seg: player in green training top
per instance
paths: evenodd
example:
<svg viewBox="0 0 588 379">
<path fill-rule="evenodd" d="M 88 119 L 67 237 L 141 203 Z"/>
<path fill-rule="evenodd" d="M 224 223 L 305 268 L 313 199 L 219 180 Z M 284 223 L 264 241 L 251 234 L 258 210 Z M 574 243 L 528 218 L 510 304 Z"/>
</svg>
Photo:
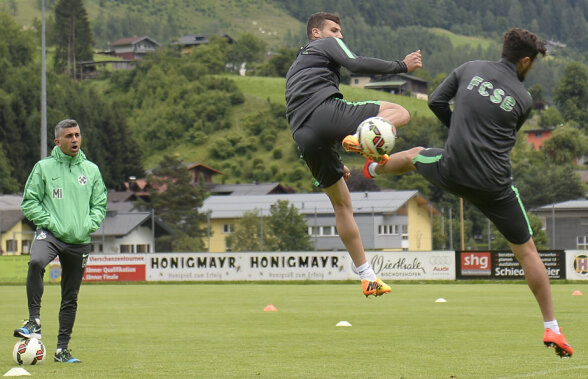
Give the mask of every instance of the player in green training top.
<svg viewBox="0 0 588 379">
<path fill-rule="evenodd" d="M 26 183 L 21 207 L 24 215 L 36 225 L 35 238 L 31 248 L 26 287 L 27 291 L 29 318 L 22 327 L 14 330 L 14 336 L 22 338 L 41 338 L 40 313 L 45 267 L 58 256 L 61 264 L 61 303 L 59 315 L 59 330 L 54 361 L 58 362 L 77 363 L 81 360 L 72 357 L 68 345 L 71 337 L 77 309 L 78 294 L 91 246 L 90 234 L 98 229 L 106 214 L 107 194 L 100 171 L 96 165 L 88 160 L 81 150 L 82 135 L 76 120 L 67 119 L 59 122 L 55 128 L 55 145 L 50 156 L 36 163 Z"/>
</svg>

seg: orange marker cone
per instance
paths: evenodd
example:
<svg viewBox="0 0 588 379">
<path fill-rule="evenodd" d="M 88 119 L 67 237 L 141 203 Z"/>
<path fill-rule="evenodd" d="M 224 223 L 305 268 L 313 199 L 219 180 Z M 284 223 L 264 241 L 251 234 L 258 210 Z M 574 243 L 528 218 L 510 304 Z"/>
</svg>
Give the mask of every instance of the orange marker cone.
<svg viewBox="0 0 588 379">
<path fill-rule="evenodd" d="M 278 310 L 274 305 L 270 304 L 268 304 L 264 309 L 264 311 L 278 311 Z"/>
<path fill-rule="evenodd" d="M 573 292 L 572 295 L 575 296 L 580 296 L 584 294 L 580 291 L 578 290 L 577 290 Z"/>
</svg>

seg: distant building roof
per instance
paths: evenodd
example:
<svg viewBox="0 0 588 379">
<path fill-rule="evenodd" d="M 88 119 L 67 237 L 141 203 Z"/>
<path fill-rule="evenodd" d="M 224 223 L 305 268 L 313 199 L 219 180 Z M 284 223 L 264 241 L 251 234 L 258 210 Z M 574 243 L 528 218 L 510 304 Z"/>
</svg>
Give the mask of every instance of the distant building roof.
<svg viewBox="0 0 588 379">
<path fill-rule="evenodd" d="M 15 225 L 25 218 L 23 214 L 19 209 L 13 210 L 2 210 L 0 216 L 0 232 L 4 232 L 11 229 Z"/>
<path fill-rule="evenodd" d="M 220 184 L 216 185 L 210 189 L 210 193 L 214 195 L 230 195 L 235 196 L 258 195 L 279 194 L 292 193 L 293 191 L 281 185 L 280 183 L 275 182 L 273 183 L 261 183 L 239 184 Z"/>
<path fill-rule="evenodd" d="M 369 82 L 365 84 L 365 88 L 377 88 L 394 87 L 398 87 L 403 85 L 406 84 L 406 81 L 377 81 L 373 82 Z"/>
<path fill-rule="evenodd" d="M 195 162 L 197 163 L 192 162 L 194 163 L 189 163 L 185 164 L 188 170 L 193 170 L 197 169 L 210 171 L 211 173 L 216 174 L 223 174 L 223 172 L 221 171 L 204 164 Z"/>
<path fill-rule="evenodd" d="M 111 43 L 110 42 L 110 46 L 119 46 L 134 45 L 144 40 L 148 40 L 152 42 L 154 44 L 158 46 L 160 46 L 160 44 L 151 38 L 147 36 L 142 36 L 140 37 L 134 36 L 132 37 L 128 37 L 120 39 Z"/>
<path fill-rule="evenodd" d="M 21 210 L 22 195 L 15 195 L 7 194 L 5 195 L 0 195 L 0 210 L 16 210 L 14 209 Z"/>
<path fill-rule="evenodd" d="M 115 217 L 106 217 L 99 229 L 92 234 L 92 236 L 123 236 L 129 234 L 132 230 L 146 222 L 150 222 L 151 212 L 124 212 L 126 213 L 117 212 Z"/>
<path fill-rule="evenodd" d="M 192 34 L 186 35 L 181 37 L 176 41 L 172 43 L 173 45 L 192 46 L 196 46 L 204 44 L 208 44 L 210 41 L 210 34 Z M 229 43 L 233 43 L 235 39 L 226 34 L 222 34 L 218 36 L 226 38 Z"/>
<path fill-rule="evenodd" d="M 108 203 L 108 209 L 107 214 L 99 229 L 91 234 L 94 237 L 98 238 L 101 236 L 124 236 L 128 234 L 138 227 L 143 226 L 151 227 L 153 213 L 149 211 L 139 211 L 135 209 L 133 204 L 129 202 L 123 202 L 119 203 Z M 164 223 L 159 221 L 156 216 L 155 220 L 156 234 L 158 235 L 165 234 L 169 235 L 174 233 L 171 228 Z"/>
<path fill-rule="evenodd" d="M 588 200 L 584 199 L 578 199 L 576 200 L 571 200 L 563 202 L 551 204 L 536 208 L 535 211 L 551 211 L 552 209 L 561 210 L 588 210 Z"/>
<path fill-rule="evenodd" d="M 244 212 L 258 210 L 268 212 L 271 205 L 280 200 L 287 200 L 290 204 L 295 206 L 301 214 L 308 214 L 333 212 L 332 206 L 326 194 L 322 193 L 308 193 L 304 194 L 281 194 L 261 196 L 256 195 L 240 196 L 210 196 L 205 200 L 200 210 L 204 213 L 211 212 L 211 218 L 240 218 Z M 416 191 L 411 191 L 351 192 L 354 213 L 371 213 L 375 211 L 379 213 L 394 213 L 406 204 L 411 198 L 416 197 L 422 205 L 428 202 Z"/>
</svg>

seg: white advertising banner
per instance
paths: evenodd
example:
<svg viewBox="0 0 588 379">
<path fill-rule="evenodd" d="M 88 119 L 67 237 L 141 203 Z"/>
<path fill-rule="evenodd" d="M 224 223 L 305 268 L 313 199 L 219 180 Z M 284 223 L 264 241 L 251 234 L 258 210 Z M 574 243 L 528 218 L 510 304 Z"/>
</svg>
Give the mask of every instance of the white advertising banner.
<svg viewBox="0 0 588 379">
<path fill-rule="evenodd" d="M 588 280 L 588 251 L 584 250 L 567 250 L 566 253 L 566 279 L 571 280 Z"/>
<path fill-rule="evenodd" d="M 345 266 L 349 255 L 345 252 L 319 252 L 303 253 L 275 252 L 253 253 L 246 252 L 242 253 L 178 253 L 146 254 L 146 281 L 187 281 L 276 280 L 345 280 L 350 278 Z"/>
<path fill-rule="evenodd" d="M 358 280 L 358 275 L 352 272 L 351 258 L 347 252 L 247 252 L 243 253 L 169 253 L 145 254 L 146 281 L 243 281 L 318 280 Z M 451 251 L 436 251 L 434 252 L 366 252 L 366 256 L 377 274 L 381 279 L 402 280 L 455 280 L 455 253 Z"/>
<path fill-rule="evenodd" d="M 366 256 L 377 276 L 384 280 L 455 280 L 456 276 L 455 255 L 455 251 L 427 251 L 425 252 L 366 252 Z"/>
</svg>

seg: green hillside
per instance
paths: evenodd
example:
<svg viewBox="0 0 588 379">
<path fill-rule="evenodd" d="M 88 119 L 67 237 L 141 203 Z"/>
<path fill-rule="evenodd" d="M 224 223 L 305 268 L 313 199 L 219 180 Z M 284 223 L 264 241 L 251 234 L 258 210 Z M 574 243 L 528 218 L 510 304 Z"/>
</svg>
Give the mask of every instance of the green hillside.
<svg viewBox="0 0 588 379">
<path fill-rule="evenodd" d="M 479 37 L 473 37 L 461 35 L 454 33 L 444 29 L 438 28 L 429 28 L 428 30 L 439 36 L 444 36 L 448 38 L 453 46 L 457 48 L 467 46 L 475 48 L 479 46 L 484 50 L 488 49 L 492 45 L 498 45 L 497 41 L 491 39 Z"/>
<path fill-rule="evenodd" d="M 269 1 L 243 0 L 226 0 L 222 1 L 210 0 L 153 0 L 149 1 L 133 0 L 83 0 L 94 32 L 94 37 L 97 48 L 106 48 L 109 42 L 134 35 L 148 35 L 164 45 L 168 44 L 187 34 L 212 33 L 225 33 L 237 38 L 241 33 L 251 33 L 266 43 L 269 49 L 275 49 L 284 46 L 286 38 L 303 33 L 304 27 L 303 23 L 295 19 Z M 41 19 L 40 0 L 19 0 L 14 2 L 8 1 L 0 1 L 0 12 L 11 14 L 20 25 L 32 26 L 35 18 Z M 46 14 L 48 19 L 53 17 L 52 7 L 57 0 L 46 0 Z"/>
<path fill-rule="evenodd" d="M 281 78 L 226 76 L 234 81 L 245 96 L 245 102 L 232 108 L 232 128 L 211 134 L 206 144 L 198 145 L 188 142 L 176 144 L 145 158 L 144 167 L 151 168 L 157 165 L 164 155 L 175 155 L 185 162 L 201 162 L 223 171 L 224 175 L 216 178 L 217 182 L 236 183 L 243 172 L 261 170 L 266 170 L 268 174 L 268 181 L 277 181 L 300 190 L 308 191 L 312 190 L 312 179 L 306 167 L 298 157 L 289 129 L 285 126 L 278 132 L 275 145 L 272 149 L 259 148 L 240 155 L 232 159 L 227 160 L 215 158 L 209 147 L 217 141 L 231 137 L 240 136 L 244 139 L 248 138 L 243 125 L 248 120 L 268 108 L 270 103 L 285 106 L 284 90 L 285 86 L 285 80 Z M 344 84 L 341 89 L 347 99 L 351 101 L 374 99 L 389 101 L 400 104 L 407 108 L 413 116 L 433 117 L 432 112 L 428 109 L 426 101 L 377 91 L 351 87 Z M 358 156 L 346 154 L 344 161 L 352 168 L 360 169 L 363 164 L 364 160 Z M 276 150 L 280 150 L 281 154 L 278 158 L 274 155 Z"/>
<path fill-rule="evenodd" d="M 235 81 L 240 89 L 246 94 L 262 100 L 285 105 L 284 90 L 285 92 L 285 80 L 281 78 L 253 77 L 232 76 L 230 78 Z M 406 108 L 414 115 L 416 114 L 427 117 L 433 117 L 433 113 L 428 108 L 426 101 L 404 96 L 401 96 L 374 90 L 352 87 L 348 85 L 341 85 L 340 89 L 348 101 L 357 101 L 370 99 L 388 101 L 403 105 Z"/>
</svg>

